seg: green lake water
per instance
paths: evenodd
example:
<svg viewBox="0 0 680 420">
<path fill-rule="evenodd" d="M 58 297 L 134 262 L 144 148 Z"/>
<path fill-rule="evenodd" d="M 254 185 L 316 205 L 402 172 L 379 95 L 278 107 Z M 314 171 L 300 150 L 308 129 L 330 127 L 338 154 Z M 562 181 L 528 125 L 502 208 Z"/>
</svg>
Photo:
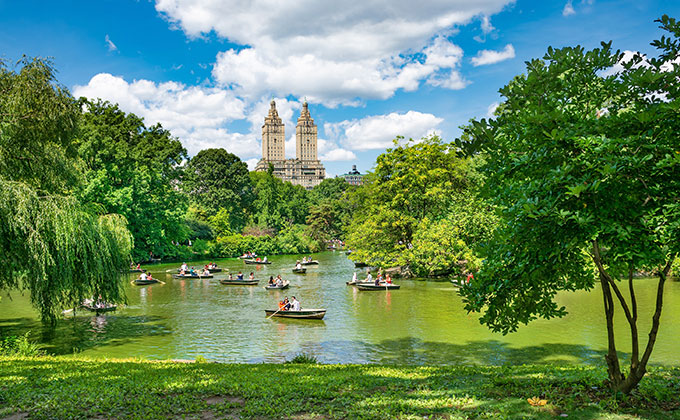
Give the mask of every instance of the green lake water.
<svg viewBox="0 0 680 420">
<path fill-rule="evenodd" d="M 74 318 L 62 319 L 55 330 L 43 328 L 27 297 L 15 292 L 0 299 L 0 335 L 18 335 L 30 331 L 33 338 L 52 354 L 79 354 L 98 357 L 139 357 L 151 359 L 191 359 L 202 356 L 210 360 L 229 362 L 282 362 L 301 352 L 312 354 L 322 363 L 494 364 L 545 363 L 602 363 L 606 342 L 600 290 L 559 294 L 558 299 L 571 312 L 566 317 L 552 320 L 538 320 L 506 336 L 491 332 L 463 310 L 461 298 L 449 282 L 397 280 L 402 289 L 393 291 L 363 292 L 345 284 L 358 269 L 341 252 L 326 252 L 314 255 L 321 265 L 308 267 L 306 275 L 295 275 L 290 271 L 298 256 L 272 256 L 272 265 L 256 267 L 235 259 L 218 261 L 220 266 L 233 272 L 254 270 L 261 283 L 257 287 L 220 285 L 219 280 L 225 273 L 216 274 L 214 279 L 172 279 L 166 271 L 180 264 L 162 264 L 145 267 L 166 283 L 142 287 L 126 284 L 128 304 L 112 313 L 96 316 L 80 310 Z M 680 365 L 680 282 L 672 281 L 666 286 L 661 327 L 651 364 Z M 279 299 L 296 295 L 304 308 L 328 308 L 323 321 L 310 320 L 265 319 L 264 308 L 276 308 Z M 654 280 L 640 279 L 634 281 L 640 309 L 641 335 L 645 340 L 656 292 Z M 280 273 L 291 282 L 290 290 L 268 291 L 262 288 L 269 276 Z M 617 316 L 619 349 L 625 352 L 629 349 L 625 321 L 619 312 Z"/>
</svg>

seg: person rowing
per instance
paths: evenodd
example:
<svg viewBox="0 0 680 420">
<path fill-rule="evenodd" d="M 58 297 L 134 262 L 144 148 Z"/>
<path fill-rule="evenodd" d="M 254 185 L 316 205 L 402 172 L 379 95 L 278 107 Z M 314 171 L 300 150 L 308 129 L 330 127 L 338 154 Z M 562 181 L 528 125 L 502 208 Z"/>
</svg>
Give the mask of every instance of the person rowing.
<svg viewBox="0 0 680 420">
<path fill-rule="evenodd" d="M 373 282 L 373 278 L 370 272 L 370 271 L 367 270 L 367 276 L 365 280 L 366 283 L 370 283 Z"/>
<path fill-rule="evenodd" d="M 282 287 L 283 285 L 283 281 L 281 275 L 279 274 L 276 279 L 276 286 L 278 287 Z"/>
<path fill-rule="evenodd" d="M 148 276 L 147 276 L 146 272 L 142 272 L 139 279 L 142 280 L 147 280 Z"/>
<path fill-rule="evenodd" d="M 298 260 L 296 265 L 296 269 L 300 270 L 301 268 L 302 270 L 302 266 L 300 261 Z"/>
<path fill-rule="evenodd" d="M 243 273 L 239 271 L 239 273 L 237 275 L 237 280 L 243 280 L 244 278 L 244 277 Z"/>
<path fill-rule="evenodd" d="M 189 270 L 188 266 L 185 261 L 182 265 L 181 264 L 180 270 L 185 272 Z"/>
</svg>

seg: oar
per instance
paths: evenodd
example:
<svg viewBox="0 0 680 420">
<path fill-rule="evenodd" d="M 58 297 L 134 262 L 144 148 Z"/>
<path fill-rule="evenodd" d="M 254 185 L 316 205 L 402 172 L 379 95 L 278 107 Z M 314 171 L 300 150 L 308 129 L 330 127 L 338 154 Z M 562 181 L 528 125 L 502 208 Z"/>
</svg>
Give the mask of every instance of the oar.
<svg viewBox="0 0 680 420">
<path fill-rule="evenodd" d="M 266 318 L 266 319 L 270 319 L 272 317 L 277 313 L 280 311 L 281 311 L 282 308 L 280 308 L 271 315 Z"/>
</svg>

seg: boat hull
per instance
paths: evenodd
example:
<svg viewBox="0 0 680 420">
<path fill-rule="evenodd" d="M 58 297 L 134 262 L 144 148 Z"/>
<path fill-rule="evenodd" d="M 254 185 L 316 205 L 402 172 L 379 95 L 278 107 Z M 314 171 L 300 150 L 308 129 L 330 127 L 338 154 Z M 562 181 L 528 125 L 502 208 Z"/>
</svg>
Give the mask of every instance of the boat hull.
<svg viewBox="0 0 680 420">
<path fill-rule="evenodd" d="M 401 286 L 392 284 L 393 285 L 377 285 L 357 284 L 357 286 L 356 286 L 359 290 L 366 291 L 370 291 L 391 290 L 396 290 L 400 288 L 400 287 Z"/>
<path fill-rule="evenodd" d="M 176 279 L 190 278 L 191 279 L 209 279 L 214 277 L 211 275 L 194 275 L 196 276 L 189 275 L 185 275 L 173 274 L 172 277 Z"/>
<path fill-rule="evenodd" d="M 136 285 L 148 285 L 153 284 L 160 283 L 160 281 L 155 279 L 151 280 L 143 280 L 137 279 L 132 282 Z"/>
<path fill-rule="evenodd" d="M 222 272 L 222 268 L 210 268 L 208 269 L 210 273 L 215 273 Z"/>
<path fill-rule="evenodd" d="M 298 274 L 302 274 L 306 273 L 306 269 L 305 268 L 299 269 L 295 268 L 291 271 L 294 273 Z"/>
<path fill-rule="evenodd" d="M 88 305 L 84 304 L 80 306 L 82 307 L 81 308 L 88 310 L 92 312 L 99 313 L 109 312 L 116 311 L 117 309 L 117 305 L 114 305 L 101 308 L 97 308 L 91 305 Z"/>
<path fill-rule="evenodd" d="M 281 286 L 271 286 L 269 285 L 265 286 L 265 289 L 270 290 L 280 290 L 289 288 L 290 284 L 288 281 Z"/>
<path fill-rule="evenodd" d="M 226 280 L 222 279 L 224 280 L 220 280 L 220 283 L 224 285 L 243 285 L 247 286 L 256 285 L 258 284 L 259 280 Z"/>
<path fill-rule="evenodd" d="M 306 310 L 294 311 L 283 311 L 269 310 L 265 310 L 266 317 L 276 317 L 298 319 L 323 319 L 326 313 L 326 309 L 304 309 Z"/>
<path fill-rule="evenodd" d="M 259 261 L 249 260 L 245 260 L 243 261 L 247 264 L 254 265 L 267 265 L 272 263 L 268 261 Z"/>
<path fill-rule="evenodd" d="M 319 262 L 317 261 L 312 261 L 308 262 L 302 262 L 301 264 L 302 266 L 313 265 L 319 265 Z"/>
</svg>

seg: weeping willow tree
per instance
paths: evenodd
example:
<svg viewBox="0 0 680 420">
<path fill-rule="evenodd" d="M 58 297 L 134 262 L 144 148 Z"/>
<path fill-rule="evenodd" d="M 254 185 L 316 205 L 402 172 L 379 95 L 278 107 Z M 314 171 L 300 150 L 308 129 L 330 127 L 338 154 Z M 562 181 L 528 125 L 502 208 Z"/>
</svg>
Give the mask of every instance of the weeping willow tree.
<svg viewBox="0 0 680 420">
<path fill-rule="evenodd" d="M 0 62 L 0 258 L 5 266 L 0 271 L 0 290 L 29 290 L 33 305 L 38 309 L 43 321 L 54 322 L 61 309 L 75 307 L 84 298 L 101 295 L 103 299 L 113 302 L 124 300 L 121 278 L 133 243 L 122 216 L 101 214 L 96 208 L 82 206 L 71 194 L 79 188 L 79 170 L 72 143 L 80 112 L 77 103 L 67 90 L 57 84 L 51 63 L 45 60 L 24 58 L 17 65 L 19 72 L 9 70 L 4 62 Z"/>
</svg>

